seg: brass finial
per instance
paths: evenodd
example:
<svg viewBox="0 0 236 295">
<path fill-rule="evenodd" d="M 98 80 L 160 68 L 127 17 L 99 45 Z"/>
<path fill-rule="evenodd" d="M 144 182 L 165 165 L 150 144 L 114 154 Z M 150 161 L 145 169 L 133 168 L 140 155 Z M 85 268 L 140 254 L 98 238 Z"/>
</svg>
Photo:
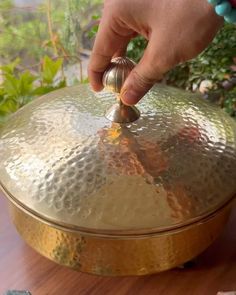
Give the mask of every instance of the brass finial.
<svg viewBox="0 0 236 295">
<path fill-rule="evenodd" d="M 139 110 L 134 106 L 128 106 L 123 104 L 119 97 L 120 92 L 125 81 L 128 76 L 132 70 L 135 66 L 135 63 L 129 59 L 125 57 L 118 57 L 113 59 L 112 59 L 111 63 L 109 67 L 105 72 L 103 76 L 103 84 L 106 89 L 117 94 L 118 102 L 109 109 L 106 114 L 106 118 L 113 122 L 120 123 L 130 123 L 137 120 L 140 116 Z"/>
</svg>

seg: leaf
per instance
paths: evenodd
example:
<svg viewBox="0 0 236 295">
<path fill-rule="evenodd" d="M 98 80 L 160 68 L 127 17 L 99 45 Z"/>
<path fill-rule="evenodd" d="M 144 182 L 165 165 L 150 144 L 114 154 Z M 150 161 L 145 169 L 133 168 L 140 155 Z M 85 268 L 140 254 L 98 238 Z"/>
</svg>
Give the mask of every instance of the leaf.
<svg viewBox="0 0 236 295">
<path fill-rule="evenodd" d="M 66 87 L 66 80 L 64 80 L 60 81 L 60 82 L 56 87 L 56 89 L 58 89 Z"/>
<path fill-rule="evenodd" d="M 6 65 L 0 67 L 1 71 L 2 69 L 3 74 L 9 73 L 7 74 L 13 74 L 16 67 L 20 62 L 20 59 L 18 58 L 13 61 L 13 62 Z"/>
<path fill-rule="evenodd" d="M 102 17 L 99 15 L 93 15 L 92 18 L 94 20 L 98 20 Z"/>
<path fill-rule="evenodd" d="M 19 77 L 14 76 L 14 74 L 10 73 L 5 73 L 4 77 L 4 81 L 2 85 L 6 94 L 15 98 L 17 98 L 21 96 L 30 95 L 31 92 L 33 87 L 33 82 L 35 81 L 36 77 L 35 77 L 28 71 L 21 74 L 20 73 Z"/>
<path fill-rule="evenodd" d="M 2 103 L 1 103 L 0 107 L 0 111 L 6 114 L 9 114 L 16 111 L 18 109 L 18 105 L 16 101 L 14 99 L 8 98 Z"/>
<path fill-rule="evenodd" d="M 33 83 L 36 79 L 36 77 L 32 75 L 29 71 L 27 71 L 25 72 L 19 76 L 19 93 L 21 96 L 25 96 L 30 95 L 33 87 Z"/>
<path fill-rule="evenodd" d="M 9 96 L 18 97 L 19 95 L 19 82 L 17 78 L 12 74 L 10 73 L 6 73 L 4 76 L 4 81 L 2 85 L 6 94 Z"/>
<path fill-rule="evenodd" d="M 52 85 L 55 77 L 59 71 L 62 67 L 63 61 L 64 60 L 60 58 L 55 61 L 54 61 L 50 58 L 47 56 L 45 56 L 43 62 L 43 66 L 42 79 L 44 84 Z"/>
<path fill-rule="evenodd" d="M 97 25 L 93 26 L 92 28 L 88 33 L 88 37 L 91 39 L 95 37 L 98 31 L 99 26 Z"/>
<path fill-rule="evenodd" d="M 19 105 L 20 103 L 19 107 L 21 107 L 27 104 L 32 101 L 35 96 L 31 94 L 29 95 L 27 95 L 19 97 L 18 99 Z"/>
<path fill-rule="evenodd" d="M 3 102 L 5 94 L 5 92 L 3 88 L 0 88 L 0 104 Z"/>
</svg>

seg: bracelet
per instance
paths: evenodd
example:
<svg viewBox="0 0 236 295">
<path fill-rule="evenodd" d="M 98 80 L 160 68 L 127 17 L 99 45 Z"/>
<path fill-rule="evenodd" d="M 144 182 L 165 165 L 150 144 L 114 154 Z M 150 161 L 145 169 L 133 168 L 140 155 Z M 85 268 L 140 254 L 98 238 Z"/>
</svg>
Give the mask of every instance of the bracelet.
<svg viewBox="0 0 236 295">
<path fill-rule="evenodd" d="M 214 6 L 216 14 L 220 16 L 224 17 L 224 20 L 229 23 L 236 23 L 236 0 L 214 0 L 208 0 L 208 3 L 212 4 Z"/>
</svg>

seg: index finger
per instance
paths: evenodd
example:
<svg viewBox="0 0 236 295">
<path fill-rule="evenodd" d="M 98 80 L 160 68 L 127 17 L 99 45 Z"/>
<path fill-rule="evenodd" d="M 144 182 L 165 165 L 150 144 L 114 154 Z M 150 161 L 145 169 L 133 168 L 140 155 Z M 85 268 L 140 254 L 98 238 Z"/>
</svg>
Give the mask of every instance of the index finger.
<svg viewBox="0 0 236 295">
<path fill-rule="evenodd" d="M 122 32 L 122 35 L 118 31 L 118 25 L 116 25 L 114 18 L 105 15 L 102 19 L 99 28 L 93 49 L 90 59 L 88 70 L 88 74 L 90 82 L 92 87 L 95 91 L 99 91 L 103 89 L 102 78 L 104 72 L 110 64 L 112 58 L 118 53 L 122 54 L 126 50 L 128 43 L 132 36 L 129 29 L 127 29 L 126 33 Z"/>
</svg>

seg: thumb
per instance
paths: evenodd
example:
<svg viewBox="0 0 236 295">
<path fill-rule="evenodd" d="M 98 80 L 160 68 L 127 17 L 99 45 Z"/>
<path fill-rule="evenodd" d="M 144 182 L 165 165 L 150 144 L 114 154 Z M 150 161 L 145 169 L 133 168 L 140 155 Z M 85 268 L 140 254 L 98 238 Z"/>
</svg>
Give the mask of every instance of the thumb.
<svg viewBox="0 0 236 295">
<path fill-rule="evenodd" d="M 137 65 L 131 72 L 127 78 L 122 88 L 121 93 L 121 99 L 125 105 L 133 105 L 137 103 L 150 89 L 157 81 L 162 79 L 164 73 L 168 70 L 166 64 L 164 65 L 162 61 L 162 56 L 160 51 L 158 50 L 157 45 L 158 43 L 151 39 L 147 47 L 141 60 Z M 160 50 L 163 51 L 163 48 Z"/>
</svg>

